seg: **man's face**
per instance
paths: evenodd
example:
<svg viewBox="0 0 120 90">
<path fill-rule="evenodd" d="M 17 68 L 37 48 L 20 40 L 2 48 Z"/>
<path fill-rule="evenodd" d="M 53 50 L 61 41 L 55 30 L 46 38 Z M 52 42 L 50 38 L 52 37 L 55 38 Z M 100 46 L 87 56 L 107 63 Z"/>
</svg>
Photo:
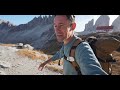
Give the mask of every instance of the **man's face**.
<svg viewBox="0 0 120 90">
<path fill-rule="evenodd" d="M 54 28 L 56 35 L 58 41 L 61 42 L 62 42 L 69 37 L 69 34 L 71 29 L 70 25 L 70 21 L 67 19 L 66 15 L 57 15 L 54 19 Z"/>
</svg>

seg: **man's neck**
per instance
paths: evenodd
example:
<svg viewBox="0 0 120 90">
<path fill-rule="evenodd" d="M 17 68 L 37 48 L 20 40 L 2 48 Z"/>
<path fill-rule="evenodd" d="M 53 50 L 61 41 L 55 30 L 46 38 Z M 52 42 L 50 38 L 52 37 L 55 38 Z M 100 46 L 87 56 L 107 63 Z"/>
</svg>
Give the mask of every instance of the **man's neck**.
<svg viewBox="0 0 120 90">
<path fill-rule="evenodd" d="M 68 43 L 73 39 L 74 35 L 71 35 L 68 39 L 64 40 L 64 45 L 68 44 Z"/>
</svg>

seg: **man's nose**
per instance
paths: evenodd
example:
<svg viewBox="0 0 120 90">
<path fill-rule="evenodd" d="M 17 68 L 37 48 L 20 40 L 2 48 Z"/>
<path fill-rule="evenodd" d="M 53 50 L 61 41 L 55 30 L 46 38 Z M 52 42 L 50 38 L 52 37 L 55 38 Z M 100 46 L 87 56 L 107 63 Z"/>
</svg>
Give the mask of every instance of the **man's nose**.
<svg viewBox="0 0 120 90">
<path fill-rule="evenodd" d="M 56 32 L 57 31 L 60 31 L 61 30 L 60 27 L 55 27 Z"/>
</svg>

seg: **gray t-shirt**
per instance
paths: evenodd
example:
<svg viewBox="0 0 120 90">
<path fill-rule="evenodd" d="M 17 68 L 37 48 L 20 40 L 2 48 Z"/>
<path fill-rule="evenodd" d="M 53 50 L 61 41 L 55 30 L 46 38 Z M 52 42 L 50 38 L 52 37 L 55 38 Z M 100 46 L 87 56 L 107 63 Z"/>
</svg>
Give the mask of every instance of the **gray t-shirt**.
<svg viewBox="0 0 120 90">
<path fill-rule="evenodd" d="M 108 75 L 102 68 L 99 62 L 90 46 L 87 42 L 81 42 L 77 47 L 75 53 L 76 62 L 77 62 L 80 67 L 82 75 Z M 69 53 L 71 48 L 75 41 L 78 37 L 75 36 L 68 44 L 62 46 L 62 47 L 52 58 L 53 61 L 57 60 L 64 57 L 64 53 L 66 57 L 69 57 Z M 76 70 L 74 68 L 69 61 L 65 60 L 64 59 L 63 70 L 63 74 L 66 75 L 78 75 Z"/>
</svg>

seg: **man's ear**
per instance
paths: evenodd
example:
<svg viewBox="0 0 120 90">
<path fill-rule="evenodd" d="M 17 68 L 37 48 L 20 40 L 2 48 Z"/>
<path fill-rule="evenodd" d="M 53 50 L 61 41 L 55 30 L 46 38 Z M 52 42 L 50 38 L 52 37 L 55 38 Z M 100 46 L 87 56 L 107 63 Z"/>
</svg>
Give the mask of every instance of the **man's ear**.
<svg viewBox="0 0 120 90">
<path fill-rule="evenodd" d="M 71 30 L 75 30 L 76 27 L 76 23 L 72 23 L 71 26 Z"/>
</svg>

